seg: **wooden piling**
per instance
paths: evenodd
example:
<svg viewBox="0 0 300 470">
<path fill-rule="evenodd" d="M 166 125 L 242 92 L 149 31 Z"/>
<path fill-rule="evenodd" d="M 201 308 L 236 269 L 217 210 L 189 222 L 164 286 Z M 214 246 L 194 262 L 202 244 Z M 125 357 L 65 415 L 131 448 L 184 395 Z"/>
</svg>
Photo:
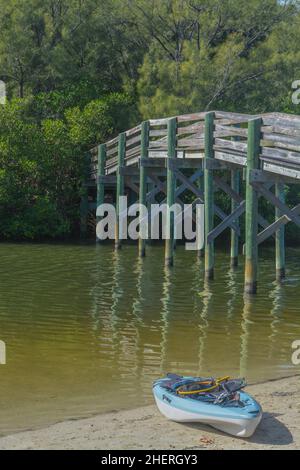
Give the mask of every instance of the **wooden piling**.
<svg viewBox="0 0 300 470">
<path fill-rule="evenodd" d="M 285 229 L 283 224 L 276 232 L 275 236 L 276 258 L 276 278 L 279 282 L 285 278 Z M 285 203 L 285 198 L 284 185 L 281 183 L 276 183 L 275 188 L 275 192 L 276 196 L 281 202 Z M 278 220 L 282 215 L 282 214 L 278 207 L 275 207 L 275 219 Z"/>
<path fill-rule="evenodd" d="M 208 235 L 213 230 L 214 224 L 214 202 L 213 179 L 213 171 L 210 167 L 209 164 L 214 157 L 214 112 L 208 112 L 205 117 L 205 159 L 204 180 L 205 202 L 205 276 L 206 280 L 212 280 L 214 277 L 214 241 L 208 242 Z"/>
<path fill-rule="evenodd" d="M 203 160 L 202 163 L 202 168 L 203 172 L 201 176 L 199 177 L 198 182 L 198 187 L 200 191 L 204 193 L 204 172 L 203 167 L 204 169 Z M 203 247 L 202 249 L 198 250 L 198 252 L 197 253 L 199 258 L 203 259 L 205 255 L 205 251 Z"/>
<path fill-rule="evenodd" d="M 141 126 L 141 158 L 148 158 L 149 137 L 150 125 L 149 121 L 144 121 Z M 140 166 L 140 176 L 139 199 L 139 203 L 146 206 L 147 202 L 147 174 L 145 166 Z M 139 256 L 144 257 L 146 253 L 146 240 L 140 235 L 139 242 Z M 141 225 L 139 230 L 142 236 L 141 229 Z M 142 218 L 140 216 L 140 221 Z"/>
<path fill-rule="evenodd" d="M 175 201 L 176 179 L 174 168 L 172 164 L 172 159 L 176 158 L 176 142 L 177 122 L 177 118 L 172 118 L 168 120 L 167 131 L 168 146 L 167 165 L 167 204 L 168 208 L 167 217 L 167 225 L 166 229 L 167 236 L 165 242 L 165 266 L 173 266 L 174 241 L 174 212 L 169 209 L 174 205 Z"/>
<path fill-rule="evenodd" d="M 238 267 L 239 238 L 236 230 L 231 229 L 231 253 L 230 264 L 232 268 Z M 231 187 L 238 195 L 240 190 L 240 171 L 235 169 L 231 171 Z M 231 212 L 235 211 L 239 205 L 236 199 L 231 198 Z M 238 224 L 238 218 L 235 223 Z"/>
<path fill-rule="evenodd" d="M 105 195 L 105 184 L 103 178 L 105 175 L 106 153 L 106 144 L 102 144 L 98 146 L 98 157 L 97 178 L 97 205 L 96 210 L 100 205 L 104 203 Z M 96 221 L 97 219 L 97 223 L 100 221 L 100 217 L 97 216 Z M 97 237 L 97 241 L 100 242 L 100 241 Z"/>
<path fill-rule="evenodd" d="M 125 180 L 124 176 L 122 172 L 122 168 L 124 167 L 126 148 L 126 135 L 124 132 L 119 134 L 118 147 L 118 161 L 117 176 L 116 199 L 116 217 L 115 240 L 115 248 L 119 250 L 122 246 L 122 240 L 120 236 L 120 233 L 122 229 L 119 218 L 121 210 L 120 205 L 120 197 L 124 195 L 125 184 Z"/>
<path fill-rule="evenodd" d="M 147 245 L 151 245 L 153 242 L 151 238 L 151 229 L 152 211 L 152 204 L 156 203 L 155 195 L 151 192 L 153 191 L 155 187 L 154 183 L 150 180 L 148 178 L 147 187 L 148 195 L 147 199 L 148 219 L 148 236 Z"/>
<path fill-rule="evenodd" d="M 246 178 L 246 205 L 245 254 L 245 285 L 244 289 L 246 294 L 255 294 L 257 291 L 257 275 L 258 253 L 257 237 L 258 229 L 258 198 L 256 189 L 251 183 L 251 171 L 259 168 L 260 139 L 261 133 L 261 126 L 262 122 L 260 118 L 249 120 L 248 127 L 247 163 Z"/>
</svg>

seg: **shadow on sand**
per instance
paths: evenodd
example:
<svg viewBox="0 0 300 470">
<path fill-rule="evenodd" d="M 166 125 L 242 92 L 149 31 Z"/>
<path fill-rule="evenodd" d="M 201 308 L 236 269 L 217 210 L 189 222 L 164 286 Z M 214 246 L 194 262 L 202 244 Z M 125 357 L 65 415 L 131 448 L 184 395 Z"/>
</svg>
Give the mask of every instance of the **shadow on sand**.
<svg viewBox="0 0 300 470">
<path fill-rule="evenodd" d="M 278 414 L 274 414 L 265 412 L 267 413 L 263 413 L 263 417 L 261 422 L 256 431 L 252 437 L 247 441 L 259 444 L 278 445 L 278 446 L 291 444 L 293 441 L 293 437 L 291 433 L 287 427 L 283 423 L 276 418 L 282 415 Z"/>
<path fill-rule="evenodd" d="M 263 418 L 256 431 L 252 437 L 246 439 L 240 438 L 236 438 L 247 442 L 255 444 L 270 445 L 274 445 L 281 446 L 291 444 L 293 441 L 293 437 L 291 433 L 286 426 L 276 418 L 281 415 L 277 414 L 277 415 L 265 412 L 267 413 L 263 413 Z M 215 434 L 220 436 L 233 437 L 229 435 L 211 427 L 204 424 L 198 423 L 181 423 L 182 425 L 201 431 L 209 431 Z"/>
</svg>

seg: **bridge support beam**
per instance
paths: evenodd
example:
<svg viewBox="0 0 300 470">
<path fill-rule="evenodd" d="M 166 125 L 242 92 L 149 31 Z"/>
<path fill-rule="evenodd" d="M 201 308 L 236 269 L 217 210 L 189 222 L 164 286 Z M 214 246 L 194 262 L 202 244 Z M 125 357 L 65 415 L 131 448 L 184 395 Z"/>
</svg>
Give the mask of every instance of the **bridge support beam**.
<svg viewBox="0 0 300 470">
<path fill-rule="evenodd" d="M 177 118 L 172 118 L 168 120 L 167 132 L 168 132 L 167 138 L 168 142 L 167 169 L 167 204 L 168 208 L 167 215 L 167 223 L 166 232 L 167 234 L 165 244 L 165 266 L 173 266 L 174 246 L 174 212 L 169 209 L 174 205 L 175 201 L 176 183 L 176 175 L 173 167 L 171 163 L 171 159 L 176 158 L 177 154 L 176 149 L 176 142 L 177 122 Z"/>
<path fill-rule="evenodd" d="M 275 238 L 276 256 L 276 280 L 280 281 L 285 278 L 285 228 L 283 224 L 276 232 Z M 277 198 L 283 203 L 285 203 L 284 185 L 280 183 L 276 183 L 275 188 L 275 193 Z M 279 220 L 282 215 L 282 213 L 278 207 L 275 207 L 275 220 Z"/>
<path fill-rule="evenodd" d="M 260 139 L 261 131 L 261 118 L 249 120 L 248 127 L 248 139 L 247 158 L 246 181 L 246 224 L 245 235 L 246 239 L 245 248 L 245 282 L 244 289 L 246 294 L 255 294 L 257 291 L 257 276 L 258 254 L 257 234 L 258 230 L 258 195 L 255 187 L 251 182 L 251 171 L 259 168 Z"/>
<path fill-rule="evenodd" d="M 205 118 L 205 167 L 204 171 L 205 211 L 205 276 L 206 280 L 212 280 L 214 277 L 214 241 L 208 241 L 208 237 L 214 226 L 214 199 L 213 176 L 213 171 L 210 167 L 209 163 L 214 157 L 214 148 L 213 150 L 214 142 L 214 112 L 209 112 Z"/>
<path fill-rule="evenodd" d="M 141 158 L 148 158 L 149 137 L 150 125 L 149 121 L 143 121 L 141 128 Z M 139 204 L 146 206 L 147 202 L 147 171 L 145 166 L 140 166 L 140 175 L 139 198 Z M 140 211 L 140 236 L 138 244 L 139 257 L 145 257 L 146 253 L 146 240 L 143 233 L 141 228 L 142 218 L 142 214 Z"/>
<path fill-rule="evenodd" d="M 238 267 L 238 260 L 239 242 L 239 238 L 238 234 L 236 230 L 231 229 L 231 245 L 230 264 L 232 268 Z M 233 169 L 235 170 L 231 170 L 231 188 L 235 193 L 239 194 L 240 188 L 240 174 L 239 170 Z M 237 209 L 239 205 L 236 199 L 231 198 L 231 212 L 233 213 Z M 238 218 L 235 222 L 238 224 Z"/>
<path fill-rule="evenodd" d="M 105 174 L 106 154 L 106 144 L 102 144 L 98 146 L 98 157 L 97 180 L 97 197 L 96 212 L 98 207 L 102 204 L 104 204 L 105 196 L 105 185 L 104 178 Z M 100 217 L 96 215 L 96 220 L 97 224 L 100 220 Z M 96 236 L 96 241 L 99 242 L 101 241 Z"/>
<path fill-rule="evenodd" d="M 124 133 L 119 134 L 118 151 L 118 161 L 117 176 L 116 199 L 116 216 L 115 239 L 115 248 L 119 250 L 122 246 L 122 241 L 121 237 L 122 229 L 122 217 L 120 220 L 120 216 L 122 209 L 120 205 L 120 198 L 124 195 L 125 183 L 125 179 L 124 174 L 122 171 L 124 165 L 126 149 L 126 134 Z"/>
<path fill-rule="evenodd" d="M 198 182 L 198 187 L 201 193 L 204 195 L 204 173 L 203 166 L 204 168 L 203 161 L 202 161 L 201 165 L 202 169 L 202 173 L 199 177 Z M 202 259 L 203 259 L 205 255 L 205 251 L 203 247 L 202 249 L 198 250 L 198 257 Z"/>
</svg>

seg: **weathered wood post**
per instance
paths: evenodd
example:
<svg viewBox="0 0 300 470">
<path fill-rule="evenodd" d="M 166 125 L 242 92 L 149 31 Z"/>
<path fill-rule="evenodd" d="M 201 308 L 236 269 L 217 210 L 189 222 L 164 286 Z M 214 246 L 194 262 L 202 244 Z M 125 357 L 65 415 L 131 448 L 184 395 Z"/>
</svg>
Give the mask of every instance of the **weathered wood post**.
<svg viewBox="0 0 300 470">
<path fill-rule="evenodd" d="M 149 137 L 150 125 L 150 121 L 144 121 L 141 126 L 141 159 L 148 158 Z M 140 165 L 140 176 L 139 199 L 139 204 L 146 206 L 147 202 L 147 175 L 146 166 Z M 146 239 L 140 236 L 139 241 L 139 256 L 144 257 L 146 253 Z M 140 223 L 140 234 L 143 235 L 141 227 Z M 142 215 L 140 212 L 140 219 L 142 223 Z"/>
<path fill-rule="evenodd" d="M 81 190 L 80 213 L 80 238 L 84 240 L 87 236 L 88 216 L 89 208 L 88 189 L 87 182 L 89 170 L 89 166 L 91 157 L 90 152 L 84 155 L 83 182 Z"/>
<path fill-rule="evenodd" d="M 104 178 L 105 174 L 106 154 L 106 144 L 102 144 L 98 146 L 98 157 L 97 178 L 97 201 L 96 212 L 100 205 L 104 203 L 105 193 L 105 187 Z M 97 216 L 96 218 L 97 224 L 100 220 L 100 217 Z M 97 237 L 97 241 L 100 242 L 100 241 Z"/>
<path fill-rule="evenodd" d="M 200 191 L 204 193 L 204 165 L 202 160 L 202 175 L 199 177 L 198 182 L 198 187 Z M 204 259 L 205 251 L 202 247 L 202 249 L 198 250 L 198 257 L 202 259 L 203 257 Z"/>
<path fill-rule="evenodd" d="M 232 229 L 231 230 L 231 257 L 230 264 L 232 268 L 238 267 L 239 238 L 239 237 L 236 231 Z M 240 174 L 239 170 L 233 169 L 235 170 L 231 170 L 231 188 L 238 194 L 240 190 Z M 234 212 L 237 208 L 239 204 L 234 198 L 231 198 L 231 212 Z M 238 224 L 238 218 L 235 223 Z"/>
<path fill-rule="evenodd" d="M 152 180 L 148 180 L 147 183 L 147 188 L 148 194 L 147 199 L 148 219 L 148 238 L 147 243 L 148 245 L 152 243 L 151 234 L 151 230 L 152 212 L 152 204 L 155 204 L 156 202 L 155 195 L 152 193 L 151 193 L 154 189 L 155 186 Z"/>
<path fill-rule="evenodd" d="M 120 235 L 122 232 L 122 228 L 119 217 L 121 213 L 120 201 L 120 197 L 124 195 L 125 183 L 125 179 L 122 170 L 124 166 L 126 150 L 126 136 L 125 132 L 119 134 L 118 149 L 118 160 L 117 177 L 116 200 L 116 217 L 115 240 L 115 245 L 116 249 L 120 249 L 122 245 L 122 241 Z"/>
<path fill-rule="evenodd" d="M 257 118 L 249 121 L 248 126 L 248 139 L 247 158 L 246 181 L 246 223 L 245 236 L 246 240 L 245 247 L 245 285 L 244 289 L 246 294 L 255 294 L 257 291 L 257 275 L 258 253 L 257 235 L 258 233 L 258 199 L 257 192 L 251 182 L 251 176 L 252 170 L 259 168 L 260 139 L 261 135 L 261 119 Z"/>
<path fill-rule="evenodd" d="M 174 205 L 175 201 L 176 179 L 173 163 L 173 159 L 177 158 L 176 147 L 177 119 L 176 118 L 172 118 L 168 120 L 167 128 L 168 132 L 167 138 L 168 140 L 167 170 L 167 205 L 168 209 L 167 214 L 167 223 L 166 232 L 167 234 L 165 244 L 165 262 L 166 266 L 173 266 L 174 238 L 174 212 L 169 209 Z"/>
<path fill-rule="evenodd" d="M 204 181 L 204 190 L 205 198 L 204 196 L 205 212 L 205 278 L 211 281 L 214 277 L 214 241 L 208 242 L 208 234 L 212 231 L 214 224 L 214 201 L 213 178 L 213 171 L 210 164 L 214 158 L 214 112 L 210 112 L 206 114 L 205 121 L 205 158 Z"/>
<path fill-rule="evenodd" d="M 275 236 L 276 258 L 276 280 L 280 281 L 285 278 L 285 229 L 283 224 L 276 232 Z M 285 203 L 285 198 L 284 185 L 281 183 L 276 183 L 275 188 L 275 192 L 276 196 L 281 202 Z M 275 219 L 278 220 L 282 215 L 281 211 L 276 207 L 275 210 Z"/>
</svg>

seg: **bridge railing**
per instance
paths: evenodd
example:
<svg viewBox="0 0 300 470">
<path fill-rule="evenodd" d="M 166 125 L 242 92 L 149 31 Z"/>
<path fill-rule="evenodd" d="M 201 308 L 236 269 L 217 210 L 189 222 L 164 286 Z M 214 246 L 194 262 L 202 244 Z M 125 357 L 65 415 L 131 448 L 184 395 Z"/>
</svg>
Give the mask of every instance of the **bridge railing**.
<svg viewBox="0 0 300 470">
<path fill-rule="evenodd" d="M 270 113 L 258 115 L 243 114 L 219 111 L 214 111 L 214 147 L 216 159 L 241 166 L 246 166 L 248 133 L 248 121 L 258 117 L 262 119 L 261 136 L 261 150 L 260 154 L 261 166 L 264 170 L 277 173 L 293 178 L 300 179 L 300 116 L 281 113 Z M 177 116 L 177 131 L 176 135 L 177 141 L 176 145 L 178 158 L 204 158 L 204 123 L 206 112 Z M 167 153 L 167 128 L 168 118 L 149 120 L 149 158 L 165 158 Z M 141 124 L 125 132 L 126 140 L 125 166 L 138 164 L 140 158 L 141 140 Z M 118 164 L 118 151 L 119 135 L 106 143 L 106 159 L 105 174 L 112 174 L 116 172 Z M 89 177 L 91 181 L 96 181 L 98 161 L 98 146 L 91 150 L 91 158 L 89 170 Z"/>
</svg>

